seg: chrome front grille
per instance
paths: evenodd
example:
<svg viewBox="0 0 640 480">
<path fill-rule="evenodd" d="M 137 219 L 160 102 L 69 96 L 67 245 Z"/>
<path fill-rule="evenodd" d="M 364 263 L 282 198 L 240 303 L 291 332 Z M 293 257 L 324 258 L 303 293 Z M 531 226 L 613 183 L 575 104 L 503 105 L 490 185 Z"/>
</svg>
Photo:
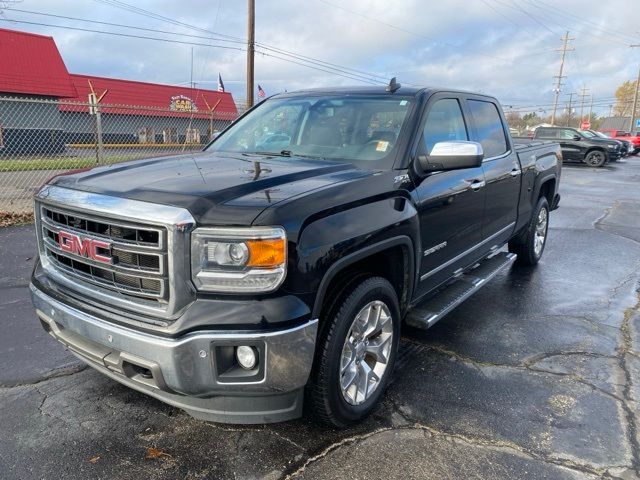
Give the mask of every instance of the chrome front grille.
<svg viewBox="0 0 640 480">
<path fill-rule="evenodd" d="M 40 204 L 40 232 L 43 252 L 56 269 L 71 277 L 131 297 L 166 304 L 169 300 L 169 295 L 167 267 L 168 261 L 166 228 L 119 221 L 45 204 Z M 100 253 L 111 258 L 109 263 L 94 260 L 85 255 L 64 249 L 60 241 L 60 232 L 77 236 L 82 239 L 98 240 L 107 243 L 110 247 L 100 249 Z"/>
<path fill-rule="evenodd" d="M 36 195 L 35 202 L 36 226 L 42 271 L 61 292 L 100 309 L 116 314 L 120 320 L 137 325 L 142 322 L 157 326 L 166 325 L 180 316 L 195 298 L 195 291 L 190 280 L 190 233 L 195 226 L 195 221 L 189 211 L 179 207 L 89 192 L 52 185 L 44 185 Z M 87 254 L 84 241 L 92 242 L 94 254 Z M 76 245 L 81 242 L 82 248 L 66 248 L 71 237 Z M 60 231 L 64 239 L 60 243 Z M 102 248 L 106 242 L 109 249 Z"/>
</svg>

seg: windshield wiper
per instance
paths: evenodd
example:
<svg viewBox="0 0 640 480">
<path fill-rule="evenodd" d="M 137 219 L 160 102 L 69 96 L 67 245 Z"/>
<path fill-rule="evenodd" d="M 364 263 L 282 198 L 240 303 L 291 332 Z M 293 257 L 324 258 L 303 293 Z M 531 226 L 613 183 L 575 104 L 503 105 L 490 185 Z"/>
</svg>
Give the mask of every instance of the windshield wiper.
<svg viewBox="0 0 640 480">
<path fill-rule="evenodd" d="M 295 153 L 290 150 L 285 149 L 278 152 L 243 152 L 243 155 L 254 155 L 269 156 L 292 157 L 297 157 L 313 159 L 317 159 L 324 160 L 324 157 L 318 156 Z"/>
</svg>

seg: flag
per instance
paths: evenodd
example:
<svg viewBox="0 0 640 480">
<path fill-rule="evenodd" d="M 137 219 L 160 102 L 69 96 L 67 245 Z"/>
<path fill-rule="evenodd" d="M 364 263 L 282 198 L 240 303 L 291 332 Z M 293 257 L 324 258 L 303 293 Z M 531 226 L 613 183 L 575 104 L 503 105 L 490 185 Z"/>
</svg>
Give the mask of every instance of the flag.
<svg viewBox="0 0 640 480">
<path fill-rule="evenodd" d="M 265 97 L 265 92 L 259 84 L 258 86 L 258 97 L 263 98 Z"/>
<path fill-rule="evenodd" d="M 219 73 L 218 86 L 218 92 L 225 92 L 225 89 L 224 84 L 222 80 L 221 76 Z"/>
</svg>

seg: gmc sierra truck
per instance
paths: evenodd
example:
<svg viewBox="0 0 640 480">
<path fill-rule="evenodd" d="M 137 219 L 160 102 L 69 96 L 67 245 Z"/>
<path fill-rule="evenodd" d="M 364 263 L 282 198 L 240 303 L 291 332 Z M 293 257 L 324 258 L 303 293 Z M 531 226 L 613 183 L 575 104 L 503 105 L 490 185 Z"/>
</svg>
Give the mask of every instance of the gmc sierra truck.
<svg viewBox="0 0 640 480">
<path fill-rule="evenodd" d="M 544 252 L 550 211 L 558 206 L 562 154 L 557 143 L 534 141 L 524 145 L 514 145 L 497 99 L 463 91 L 402 87 L 393 79 L 387 87 L 312 90 L 275 95 L 249 110 L 199 153 L 111 165 L 54 177 L 36 193 L 35 208 L 39 255 L 30 286 L 33 302 L 44 329 L 86 363 L 115 380 L 205 420 L 240 423 L 277 422 L 301 416 L 304 403 L 321 420 L 340 427 L 360 420 L 371 411 L 387 387 L 396 360 L 402 324 L 427 329 L 512 263 L 536 265 Z"/>
</svg>

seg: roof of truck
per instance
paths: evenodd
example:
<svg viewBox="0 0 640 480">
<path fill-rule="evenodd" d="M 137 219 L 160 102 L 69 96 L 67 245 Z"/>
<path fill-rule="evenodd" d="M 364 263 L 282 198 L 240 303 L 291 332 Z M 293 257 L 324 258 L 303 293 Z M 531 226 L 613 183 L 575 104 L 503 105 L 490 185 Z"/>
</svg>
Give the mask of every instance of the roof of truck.
<svg viewBox="0 0 640 480">
<path fill-rule="evenodd" d="M 449 88 L 430 86 L 419 87 L 413 86 L 402 86 L 392 93 L 387 90 L 387 85 L 373 85 L 369 86 L 345 86 L 314 88 L 297 90 L 292 92 L 286 92 L 275 95 L 277 97 L 332 94 L 384 95 L 407 96 L 415 96 L 422 93 L 430 93 L 445 92 L 474 95 L 490 98 L 496 98 L 489 95 L 480 93 Z"/>
</svg>

